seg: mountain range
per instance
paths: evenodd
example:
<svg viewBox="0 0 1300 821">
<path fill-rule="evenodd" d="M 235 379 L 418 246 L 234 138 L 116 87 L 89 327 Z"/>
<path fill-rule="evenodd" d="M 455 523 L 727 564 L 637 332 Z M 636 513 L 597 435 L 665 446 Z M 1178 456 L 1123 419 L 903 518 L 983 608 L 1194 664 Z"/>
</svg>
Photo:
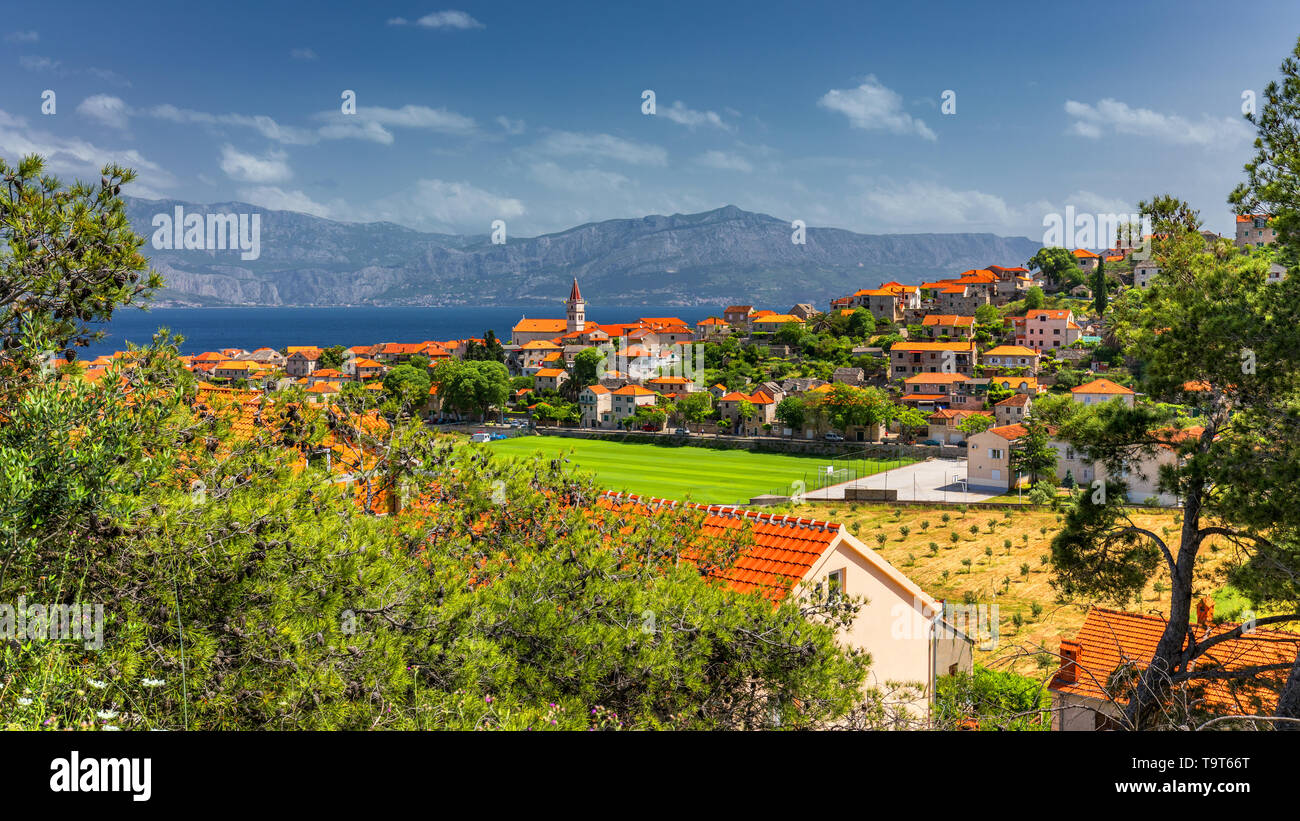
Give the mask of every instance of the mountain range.
<svg viewBox="0 0 1300 821">
<path fill-rule="evenodd" d="M 862 234 L 840 229 L 807 227 L 805 244 L 794 244 L 791 222 L 729 206 L 701 213 L 611 220 L 585 224 L 561 232 L 493 243 L 488 235 L 429 234 L 387 222 L 351 223 L 234 202 L 209 204 L 127 198 L 127 213 L 136 231 L 147 240 L 143 251 L 167 282 L 155 301 L 158 306 L 541 305 L 562 301 L 574 276 L 590 303 L 614 305 L 693 305 L 738 303 L 771 306 L 808 302 L 820 307 L 834 297 L 891 280 L 911 285 L 988 265 L 1021 266 L 1041 245 L 1029 239 L 984 233 Z M 260 214 L 260 256 L 245 261 L 238 250 L 167 250 L 154 247 L 154 215 L 172 215 L 179 205 L 185 214 Z"/>
</svg>

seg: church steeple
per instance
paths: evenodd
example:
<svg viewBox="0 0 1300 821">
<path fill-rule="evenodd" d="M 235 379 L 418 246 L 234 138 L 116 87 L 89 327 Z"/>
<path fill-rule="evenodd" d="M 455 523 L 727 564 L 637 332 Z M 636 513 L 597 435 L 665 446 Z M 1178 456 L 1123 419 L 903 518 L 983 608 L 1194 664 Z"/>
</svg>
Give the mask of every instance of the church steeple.
<svg viewBox="0 0 1300 821">
<path fill-rule="evenodd" d="M 575 276 L 567 303 L 566 317 L 567 331 L 571 333 L 585 331 L 585 308 L 586 304 L 581 294 L 577 280 Z"/>
</svg>

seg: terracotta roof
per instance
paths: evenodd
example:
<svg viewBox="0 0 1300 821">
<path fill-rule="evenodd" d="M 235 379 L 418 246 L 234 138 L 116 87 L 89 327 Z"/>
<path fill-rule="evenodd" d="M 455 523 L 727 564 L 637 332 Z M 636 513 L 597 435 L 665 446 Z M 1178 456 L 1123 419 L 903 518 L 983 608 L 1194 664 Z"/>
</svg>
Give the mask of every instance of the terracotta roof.
<svg viewBox="0 0 1300 821">
<path fill-rule="evenodd" d="M 1121 664 L 1131 663 L 1140 669 L 1148 665 L 1166 626 L 1166 619 L 1153 615 L 1139 614 L 1094 607 L 1089 612 L 1075 639 L 1079 652 L 1078 668 L 1074 671 L 1075 682 L 1058 670 L 1048 686 L 1054 691 L 1101 698 L 1106 698 L 1105 686 Z M 1219 667 L 1232 669 L 1293 662 L 1300 647 L 1300 634 L 1257 628 L 1250 636 L 1226 640 L 1214 646 L 1195 663 L 1198 668 Z M 1259 673 L 1253 682 L 1230 684 L 1228 680 L 1209 679 L 1193 683 L 1204 688 L 1205 706 L 1216 712 L 1235 713 L 1267 713 L 1276 704 L 1277 694 L 1258 682 L 1280 685 L 1288 672 L 1284 670 L 1277 673 Z M 1198 641 L 1228 632 L 1237 627 L 1235 623 L 1191 625 Z"/>
<path fill-rule="evenodd" d="M 1009 441 L 1013 441 L 1026 435 L 1029 432 L 1025 426 L 1018 424 L 1014 424 L 1004 426 L 989 428 L 987 432 L 997 435 Z"/>
<path fill-rule="evenodd" d="M 384 343 L 377 347 L 375 354 L 380 355 L 406 355 L 420 353 L 425 346 L 420 343 Z"/>
<path fill-rule="evenodd" d="M 1097 258 L 1098 254 L 1092 252 L 1085 249 L 1076 249 L 1071 253 L 1077 258 Z"/>
<path fill-rule="evenodd" d="M 735 305 L 727 307 L 724 311 L 724 313 L 747 313 L 753 310 L 752 306 L 748 305 Z"/>
<path fill-rule="evenodd" d="M 556 343 L 545 340 L 533 340 L 521 346 L 522 350 L 543 350 L 562 349 Z"/>
<path fill-rule="evenodd" d="M 1072 393 L 1096 394 L 1134 395 L 1134 391 L 1107 379 L 1100 378 L 1087 383 L 1070 389 Z"/>
<path fill-rule="evenodd" d="M 905 379 L 903 383 L 910 384 L 944 384 L 956 382 L 969 381 L 969 377 L 959 373 L 926 372 L 913 375 Z"/>
<path fill-rule="evenodd" d="M 566 371 L 562 369 L 549 368 L 539 370 L 536 374 L 536 376 L 546 378 L 557 378 L 562 375 L 566 375 Z"/>
<path fill-rule="evenodd" d="M 803 323 L 802 318 L 787 314 L 769 314 L 761 317 L 755 316 L 753 320 L 755 324 L 776 323 L 788 323 L 792 322 Z"/>
<path fill-rule="evenodd" d="M 923 318 L 922 326 L 945 325 L 949 325 L 959 327 L 968 327 L 973 326 L 975 318 L 972 316 L 948 315 L 944 314 L 929 314 Z"/>
<path fill-rule="evenodd" d="M 698 326 L 729 325 L 726 321 L 720 318 L 714 317 L 709 317 L 696 323 Z"/>
<path fill-rule="evenodd" d="M 1018 407 L 1027 406 L 1031 400 L 1027 394 L 1016 393 L 1010 397 L 995 403 L 995 407 L 1001 406 L 1010 407 Z"/>
<path fill-rule="evenodd" d="M 1071 314 L 1070 309 L 1031 309 L 1026 314 L 1025 319 L 1036 319 L 1040 317 L 1056 320 L 1065 320 L 1069 318 Z"/>
<path fill-rule="evenodd" d="M 611 392 L 616 395 L 630 395 L 637 396 L 654 395 L 654 392 L 643 387 L 635 385 L 626 385 Z"/>
<path fill-rule="evenodd" d="M 573 280 L 571 291 L 569 297 L 569 302 L 580 301 L 582 298 L 576 276 Z"/>
<path fill-rule="evenodd" d="M 590 391 L 595 394 L 601 395 L 610 393 L 610 390 L 604 386 L 599 384 L 588 385 L 584 390 Z"/>
<path fill-rule="evenodd" d="M 561 319 L 522 319 L 511 329 L 517 333 L 552 333 L 559 334 L 567 331 L 567 320 Z"/>
<path fill-rule="evenodd" d="M 985 357 L 994 356 L 1015 356 L 1038 357 L 1039 353 L 1037 351 L 1022 346 L 1008 345 L 1001 345 L 984 352 L 981 356 Z"/>
<path fill-rule="evenodd" d="M 904 403 L 926 401 L 936 401 L 945 400 L 949 398 L 947 394 L 932 394 L 913 393 L 906 394 L 901 398 Z"/>
<path fill-rule="evenodd" d="M 968 353 L 973 351 L 975 347 L 974 342 L 920 342 L 900 341 L 891 346 L 890 351 L 950 351 Z"/>
<path fill-rule="evenodd" d="M 741 538 L 743 530 L 748 530 L 753 540 L 730 567 L 715 570 L 711 576 L 726 582 L 727 586 L 741 593 L 753 592 L 773 602 L 781 602 L 807 574 L 841 535 L 841 526 L 835 523 L 715 505 L 704 506 L 631 496 L 607 494 L 600 499 L 601 506 L 615 510 L 648 514 L 664 506 L 705 512 L 701 530 L 704 536 L 714 539 Z"/>
</svg>

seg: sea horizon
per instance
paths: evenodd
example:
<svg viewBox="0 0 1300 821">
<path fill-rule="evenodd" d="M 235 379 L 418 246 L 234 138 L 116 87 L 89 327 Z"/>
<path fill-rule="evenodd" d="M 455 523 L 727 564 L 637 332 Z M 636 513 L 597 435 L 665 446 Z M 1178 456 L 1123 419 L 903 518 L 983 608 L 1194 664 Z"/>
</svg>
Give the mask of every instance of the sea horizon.
<svg viewBox="0 0 1300 821">
<path fill-rule="evenodd" d="M 255 349 L 261 347 L 280 349 L 290 345 L 347 346 L 392 342 L 481 338 L 490 328 L 504 344 L 511 338 L 511 329 L 522 318 L 564 318 L 564 308 L 561 302 L 554 309 L 544 305 L 427 307 L 419 306 L 294 307 L 274 306 L 221 306 L 119 310 L 110 322 L 92 326 L 106 335 L 78 352 L 84 358 L 93 358 L 126 349 L 127 343 L 146 344 L 158 328 L 165 327 L 185 337 L 179 351 L 187 356 L 224 348 Z M 588 320 L 606 324 L 631 322 L 643 316 L 675 316 L 692 325 L 712 315 L 720 316 L 724 306 L 590 305 L 587 310 Z"/>
</svg>

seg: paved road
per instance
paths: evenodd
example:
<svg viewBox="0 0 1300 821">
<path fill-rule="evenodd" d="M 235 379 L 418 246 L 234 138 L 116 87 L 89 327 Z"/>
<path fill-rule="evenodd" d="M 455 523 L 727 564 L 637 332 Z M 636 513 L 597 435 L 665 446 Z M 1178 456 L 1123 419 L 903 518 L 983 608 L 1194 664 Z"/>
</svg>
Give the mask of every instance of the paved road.
<svg viewBox="0 0 1300 821">
<path fill-rule="evenodd" d="M 855 487 L 879 489 L 886 488 L 897 489 L 899 501 L 927 501 L 957 503 L 967 503 L 984 501 L 998 494 L 994 492 L 965 492 L 960 481 L 966 477 L 966 461 L 956 459 L 930 459 L 804 494 L 808 500 L 843 500 L 845 487 Z"/>
</svg>

